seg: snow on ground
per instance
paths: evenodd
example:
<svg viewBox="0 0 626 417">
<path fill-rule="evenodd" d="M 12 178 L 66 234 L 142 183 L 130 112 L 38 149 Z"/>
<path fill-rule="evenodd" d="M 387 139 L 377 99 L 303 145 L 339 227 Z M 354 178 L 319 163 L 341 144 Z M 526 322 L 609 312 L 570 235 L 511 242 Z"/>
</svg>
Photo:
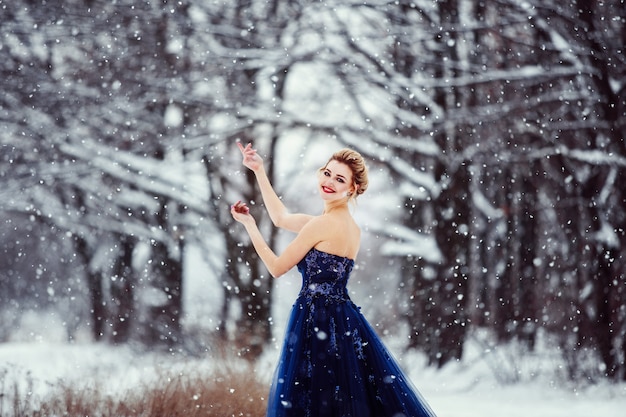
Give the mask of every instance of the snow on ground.
<svg viewBox="0 0 626 417">
<path fill-rule="evenodd" d="M 528 417 L 528 415 L 546 417 L 623 417 L 626 409 L 626 384 L 612 385 L 605 382 L 583 388 L 576 388 L 565 382 L 558 383 L 542 380 L 504 385 L 499 384 L 487 375 L 480 375 L 475 371 L 468 371 L 453 365 L 437 373 L 433 370 L 410 372 L 412 379 L 420 391 L 440 417 Z"/>
<path fill-rule="evenodd" d="M 526 417 L 530 415 L 542 417 L 623 417 L 626 406 L 626 384 L 612 385 L 604 382 L 577 388 L 573 384 L 540 379 L 514 384 L 501 385 L 497 383 L 491 371 L 480 365 L 453 364 L 439 371 L 424 366 L 423 358 L 416 354 L 407 354 L 400 359 L 408 374 L 439 417 Z M 26 389 L 28 380 L 32 382 L 31 388 L 36 395 L 45 394 L 46 390 L 62 381 L 75 381 L 87 384 L 95 377 L 98 382 L 115 381 L 109 389 L 122 389 L 148 381 L 162 370 L 184 368 L 191 365 L 194 370 L 204 367 L 208 369 L 212 366 L 211 359 L 183 359 L 175 356 L 139 353 L 128 347 L 113 347 L 102 344 L 84 343 L 71 344 L 44 342 L 0 344 L 0 388 L 3 377 L 5 389 L 11 386 L 13 379 Z M 271 353 L 259 364 L 259 370 L 269 380 L 275 354 Z"/>
</svg>

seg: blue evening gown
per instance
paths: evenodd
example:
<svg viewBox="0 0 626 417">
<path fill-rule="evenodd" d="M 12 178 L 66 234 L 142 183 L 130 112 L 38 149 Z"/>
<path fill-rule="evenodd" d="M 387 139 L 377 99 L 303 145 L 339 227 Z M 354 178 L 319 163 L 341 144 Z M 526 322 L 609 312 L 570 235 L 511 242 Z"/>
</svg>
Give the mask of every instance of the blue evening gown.
<svg viewBox="0 0 626 417">
<path fill-rule="evenodd" d="M 373 329 L 349 297 L 346 286 L 354 261 L 347 258 L 313 249 L 297 264 L 304 280 L 302 288 L 293 307 L 286 331 L 285 340 L 270 392 L 266 417 L 435 417 L 434 413 L 409 381 Z"/>
</svg>

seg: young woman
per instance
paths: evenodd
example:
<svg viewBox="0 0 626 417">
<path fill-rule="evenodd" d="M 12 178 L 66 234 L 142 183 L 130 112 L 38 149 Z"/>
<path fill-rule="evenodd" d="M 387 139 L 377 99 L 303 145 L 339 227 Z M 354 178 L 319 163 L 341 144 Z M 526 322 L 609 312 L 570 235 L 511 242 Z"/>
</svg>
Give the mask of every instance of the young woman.
<svg viewBox="0 0 626 417">
<path fill-rule="evenodd" d="M 318 174 L 318 189 L 325 206 L 321 215 L 293 214 L 288 211 L 273 189 L 264 169 L 263 161 L 250 144 L 245 147 L 237 143 L 243 156 L 243 165 L 254 172 L 270 217 L 274 225 L 297 233 L 296 237 L 279 256 L 267 245 L 245 203 L 239 201 L 230 208 L 233 218 L 244 225 L 258 254 L 271 274 L 276 279 L 296 265 L 304 280 L 301 290 L 292 309 L 279 362 L 272 384 L 266 417 L 434 417 L 435 415 L 401 370 L 371 326 L 350 299 L 346 287 L 360 244 L 360 230 L 349 210 L 348 203 L 366 190 L 368 185 L 368 172 L 361 154 L 346 148 L 333 154 Z"/>
</svg>

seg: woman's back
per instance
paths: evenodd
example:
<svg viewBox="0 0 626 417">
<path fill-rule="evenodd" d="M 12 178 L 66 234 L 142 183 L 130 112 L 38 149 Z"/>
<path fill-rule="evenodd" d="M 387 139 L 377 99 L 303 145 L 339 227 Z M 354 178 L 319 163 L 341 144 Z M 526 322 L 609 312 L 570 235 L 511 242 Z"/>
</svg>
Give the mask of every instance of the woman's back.
<svg viewBox="0 0 626 417">
<path fill-rule="evenodd" d="M 360 229 L 346 208 L 321 215 L 319 225 L 321 239 L 319 243 L 315 245 L 315 248 L 321 251 L 355 260 L 360 247 Z"/>
</svg>

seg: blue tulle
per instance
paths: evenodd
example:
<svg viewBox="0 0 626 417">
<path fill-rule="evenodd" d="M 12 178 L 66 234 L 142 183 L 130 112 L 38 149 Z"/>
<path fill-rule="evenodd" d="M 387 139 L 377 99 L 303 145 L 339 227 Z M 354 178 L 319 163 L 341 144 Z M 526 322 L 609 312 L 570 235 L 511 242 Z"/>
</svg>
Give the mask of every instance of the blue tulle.
<svg viewBox="0 0 626 417">
<path fill-rule="evenodd" d="M 433 412 L 407 378 L 373 329 L 350 299 L 346 285 L 354 264 L 354 260 L 312 249 L 297 266 L 303 277 L 303 285 L 291 313 L 287 328 L 283 347 L 270 392 L 267 417 L 435 417 Z"/>
</svg>

